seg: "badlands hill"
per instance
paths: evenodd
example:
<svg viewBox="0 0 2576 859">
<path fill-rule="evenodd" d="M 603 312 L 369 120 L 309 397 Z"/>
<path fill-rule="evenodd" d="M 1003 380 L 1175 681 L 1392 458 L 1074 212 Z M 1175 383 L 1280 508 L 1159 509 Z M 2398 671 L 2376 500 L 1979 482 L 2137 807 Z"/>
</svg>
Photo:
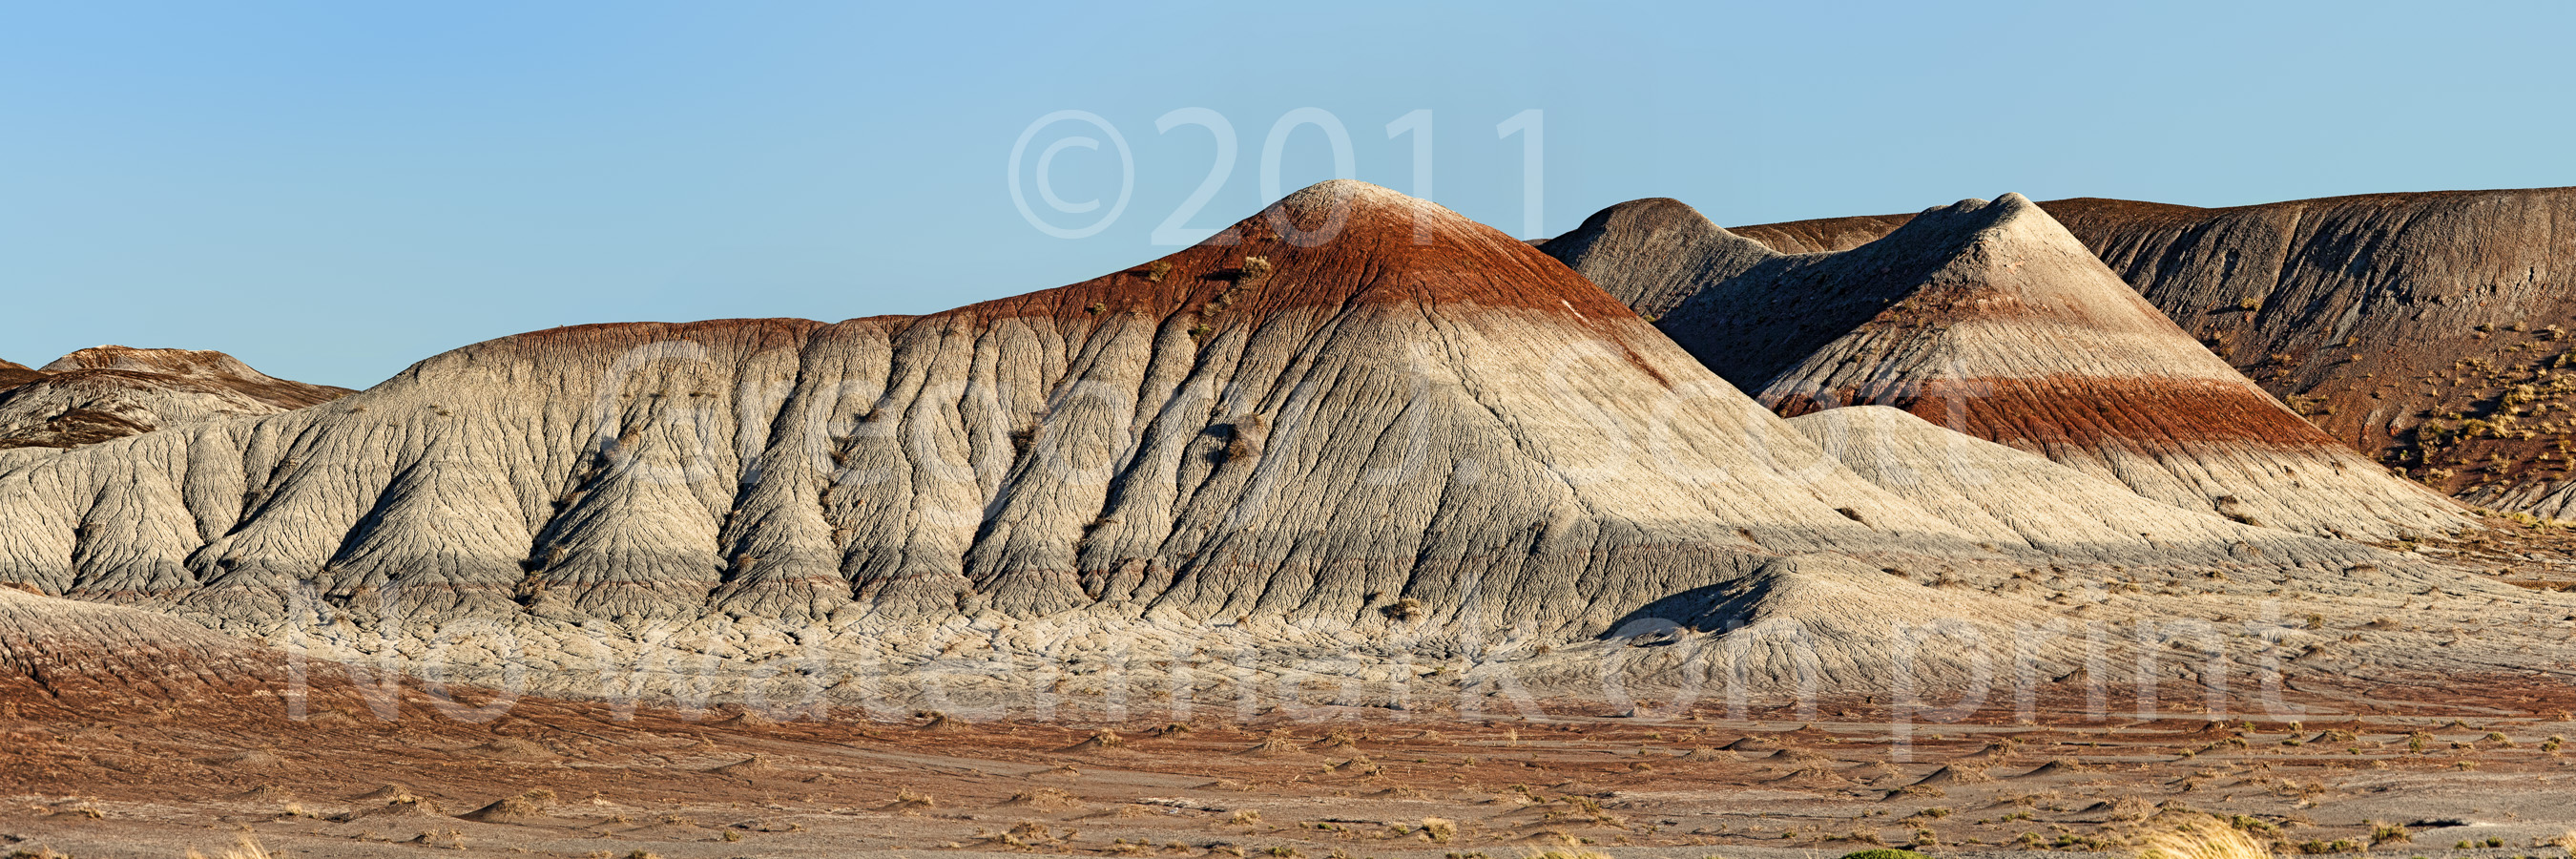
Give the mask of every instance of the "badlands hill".
<svg viewBox="0 0 2576 859">
<path fill-rule="evenodd" d="M 1308 187 L 1197 247 L 1086 282 L 926 316 L 582 326 L 508 337 L 430 358 L 369 391 L 282 414 L 213 418 L 59 453 L 0 472 L 0 578 L 55 595 L 149 608 L 210 626 L 483 682 L 519 676 L 541 691 L 602 695 L 627 666 L 647 693 L 768 697 L 765 685 L 901 700 L 1046 694 L 1125 664 L 1154 664 L 1157 688 L 1290 687 L 1328 676 L 1340 701 L 1400 701 L 1407 683 L 1482 685 L 1495 664 L 1544 689 L 1620 676 L 1676 682 L 1720 659 L 1736 688 L 1884 688 L 1898 672 L 1927 685 L 1973 676 L 1995 656 L 1956 641 L 2011 642 L 2085 590 L 2095 618 L 2115 623 L 2238 622 L 2250 601 L 2291 596 L 2322 618 L 2361 624 L 2395 594 L 2462 594 L 2484 613 L 2564 615 L 2574 604 L 2369 547 L 2225 521 L 2203 501 L 2140 518 L 2123 470 L 2164 469 L 2168 451 L 2093 446 L 2115 479 L 2091 479 L 1973 445 L 1929 478 L 1850 456 L 1938 449 L 1918 425 L 1854 422 L 1821 444 L 1739 390 L 1602 290 L 1540 251 L 1434 205 L 1353 181 Z M 2393 629 L 2318 669 L 2360 658 L 2428 674 L 2493 665 L 2511 639 L 2438 649 L 2425 632 Z M 2358 522 L 2397 516 L 2322 460 L 2244 453 L 2345 492 Z M 2040 642 L 2014 652 L 2040 676 L 2065 677 L 2074 644 Z M 2100 494 L 2018 509 L 1996 491 L 2036 486 Z M 2241 489 L 2257 517 L 2287 490 Z M 2234 461 L 2188 447 L 2183 459 L 2213 469 Z M 1954 645 L 1920 647 L 1926 628 Z"/>
<path fill-rule="evenodd" d="M 2576 495 L 2566 443 L 2571 424 L 2568 328 L 2576 323 L 2576 229 L 2576 188 L 2375 194 L 2224 208 L 2205 208 L 2090 198 L 2040 204 L 2169 317 L 2341 441 L 2475 504 L 2576 518 Z M 1844 250 L 1890 232 L 1911 215 L 1816 220 L 1739 228 L 1734 232 L 1789 253 Z"/>
<path fill-rule="evenodd" d="M 1560 238 L 1548 248 L 1604 283 L 1645 282 L 1631 289 L 1662 328 L 1709 367 L 1786 416 L 1863 402 L 1900 406 L 1942 426 L 2046 456 L 2172 505 L 2311 534 L 2373 540 L 2454 530 L 2465 524 L 2446 500 L 2391 475 L 2309 426 L 2146 304 L 2048 215 L 2017 194 L 1993 202 L 1971 201 L 1927 211 L 1880 239 L 1843 252 L 1789 255 L 1750 252 L 1749 242 L 1699 218 L 1668 215 L 1651 224 L 1688 239 L 1620 236 L 1617 214 L 1597 215 L 1586 227 L 1602 235 Z M 1712 249 L 1698 264 L 1639 264 L 1670 246 Z M 1620 206 L 1672 213 L 1671 201 L 1641 201 Z"/>
<path fill-rule="evenodd" d="M 164 426 L 216 416 L 272 414 L 326 402 L 351 391 L 272 378 L 221 352 L 103 346 L 72 352 L 36 371 L 0 361 L 0 374 L 0 451 L 75 447 L 148 432 Z M 0 468 L 27 455 L 0 452 Z"/>
<path fill-rule="evenodd" d="M 1649 603 L 1758 576 L 1782 583 L 1842 575 L 1854 599 L 1900 611 L 1956 602 L 1838 556 L 1784 558 L 1781 552 L 1974 552 L 1967 534 L 1848 472 L 1586 281 L 1526 245 L 1432 205 L 1357 182 L 1306 189 L 1198 248 L 1079 284 L 928 316 L 587 326 L 510 337 L 429 359 L 368 392 L 280 415 L 207 421 L 57 455 L 0 477 L 0 576 L 52 593 L 159 607 L 217 626 L 266 633 L 314 616 L 433 623 L 503 616 L 569 637 L 597 621 L 641 628 L 717 617 L 797 629 L 858 623 L 891 630 L 1066 617 L 1185 630 L 1258 625 L 1277 641 L 1342 642 L 1344 630 L 1443 640 L 1598 636 Z"/>
</svg>

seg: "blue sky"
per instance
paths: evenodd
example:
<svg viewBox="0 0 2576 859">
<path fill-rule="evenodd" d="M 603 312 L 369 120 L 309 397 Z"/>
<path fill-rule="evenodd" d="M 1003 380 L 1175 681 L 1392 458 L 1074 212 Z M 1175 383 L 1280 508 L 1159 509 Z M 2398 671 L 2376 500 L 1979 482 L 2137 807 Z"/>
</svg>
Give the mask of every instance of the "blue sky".
<svg viewBox="0 0 2576 859">
<path fill-rule="evenodd" d="M 1315 107 L 1345 128 L 1357 177 L 1411 191 L 1414 137 L 1389 138 L 1387 123 L 1429 109 L 1435 200 L 1518 235 L 1524 230 L 1524 136 L 1499 137 L 1496 123 L 1541 110 L 1542 229 L 1560 233 L 1597 208 L 1642 196 L 1677 196 L 1726 224 L 1899 211 L 2005 192 L 2227 205 L 2362 192 L 2575 184 L 2576 89 L 2563 62 L 2576 4 L 1926 3 L 1591 5 L 1496 3 L 1393 9 L 1362 3 L 965 6 L 798 3 L 46 3 L 5 0 L 0 23 L 0 356 L 31 365 L 97 343 L 223 349 L 283 377 L 363 388 L 437 351 L 529 329 L 602 321 L 919 313 L 1080 280 L 1168 252 L 1152 236 L 1212 170 L 1214 135 L 1195 125 L 1155 131 L 1169 111 L 1204 107 L 1226 118 L 1239 144 L 1227 181 L 1186 226 L 1217 227 L 1259 209 L 1264 142 L 1290 111 Z M 1053 238 L 1026 222 L 1008 190 L 1012 146 L 1036 118 L 1066 109 L 1097 114 L 1127 141 L 1135 165 L 1130 203 L 1111 224 L 1084 238 Z M 1063 230 L 1105 215 L 1122 182 L 1115 146 L 1060 149 L 1048 185 L 1076 214 L 1053 211 L 1036 193 L 1034 161 L 1056 139 L 1104 133 L 1064 122 L 1039 130 L 1018 169 L 1032 210 Z M 1289 190 L 1336 173 L 1326 132 L 1308 123 L 1283 136 L 1276 177 Z"/>
</svg>

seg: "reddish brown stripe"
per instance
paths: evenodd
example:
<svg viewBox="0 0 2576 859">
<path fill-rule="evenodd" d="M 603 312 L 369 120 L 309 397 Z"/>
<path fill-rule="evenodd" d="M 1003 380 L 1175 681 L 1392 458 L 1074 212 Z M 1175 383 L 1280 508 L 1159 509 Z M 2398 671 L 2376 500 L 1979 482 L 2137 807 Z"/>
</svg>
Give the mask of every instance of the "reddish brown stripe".
<svg viewBox="0 0 2576 859">
<path fill-rule="evenodd" d="M 1938 380 L 1906 392 L 1874 393 L 1845 388 L 1821 396 L 1802 393 L 1764 396 L 1776 412 L 1791 417 L 1838 405 L 1876 404 L 1898 406 L 1930 422 L 1996 442 L 2024 447 L 2060 445 L 2092 446 L 2107 441 L 2151 451 L 2209 442 L 2259 443 L 2269 446 L 2341 449 L 2339 444 L 2262 394 L 2243 385 L 2225 382 L 2146 378 L 2049 377 L 2037 379 Z"/>
</svg>

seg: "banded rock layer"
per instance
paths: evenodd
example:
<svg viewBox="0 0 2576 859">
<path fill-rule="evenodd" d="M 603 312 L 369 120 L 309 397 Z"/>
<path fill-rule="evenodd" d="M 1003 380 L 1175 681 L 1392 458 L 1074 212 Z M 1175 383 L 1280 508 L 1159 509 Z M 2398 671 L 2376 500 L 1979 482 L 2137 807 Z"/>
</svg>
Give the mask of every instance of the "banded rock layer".
<svg viewBox="0 0 2576 859">
<path fill-rule="evenodd" d="M 1755 255 L 1744 240 L 1699 219 L 1663 218 L 1656 228 L 1688 239 L 1593 238 L 1548 247 L 1642 247 L 1638 255 L 1594 253 L 1572 257 L 1578 269 L 1603 282 L 1621 282 L 1657 247 L 1710 248 L 1708 265 L 1646 267 L 1648 286 L 1628 288 L 1651 312 L 1669 305 L 1657 324 L 1712 369 L 1787 416 L 1863 402 L 1898 406 L 1943 426 L 2015 447 L 2120 483 L 2157 502 L 2311 534 L 2373 540 L 2456 529 L 2466 523 L 2447 501 L 2393 476 L 2317 431 L 2197 344 L 2132 292 L 2066 231 L 2019 194 L 1930 210 L 1879 240 L 1837 254 Z M 1696 284 L 1668 272 L 1689 267 L 1709 278 Z M 1666 210 L 1665 200 L 1634 204 Z M 1604 231 L 1618 220 L 1595 216 Z"/>
<path fill-rule="evenodd" d="M 2040 203 L 2154 305 L 2329 434 L 2426 482 L 2480 505 L 2576 518 L 2576 489 L 2563 445 L 2576 431 L 2576 381 L 2567 333 L 2576 317 L 2576 188 L 2374 194 L 2208 209 L 2093 197 Z M 1786 253 L 1847 249 L 1888 233 L 1911 217 L 1897 214 L 1741 227 L 1735 231 Z"/>
</svg>

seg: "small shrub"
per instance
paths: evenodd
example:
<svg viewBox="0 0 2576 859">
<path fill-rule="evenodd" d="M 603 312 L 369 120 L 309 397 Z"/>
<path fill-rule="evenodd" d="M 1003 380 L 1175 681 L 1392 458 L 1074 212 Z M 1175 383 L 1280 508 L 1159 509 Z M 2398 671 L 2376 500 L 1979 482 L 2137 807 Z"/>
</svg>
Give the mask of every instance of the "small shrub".
<svg viewBox="0 0 2576 859">
<path fill-rule="evenodd" d="M 1241 266 L 1242 281 L 1252 282 L 1266 279 L 1274 270 L 1273 264 L 1265 256 L 1246 256 Z"/>
</svg>

